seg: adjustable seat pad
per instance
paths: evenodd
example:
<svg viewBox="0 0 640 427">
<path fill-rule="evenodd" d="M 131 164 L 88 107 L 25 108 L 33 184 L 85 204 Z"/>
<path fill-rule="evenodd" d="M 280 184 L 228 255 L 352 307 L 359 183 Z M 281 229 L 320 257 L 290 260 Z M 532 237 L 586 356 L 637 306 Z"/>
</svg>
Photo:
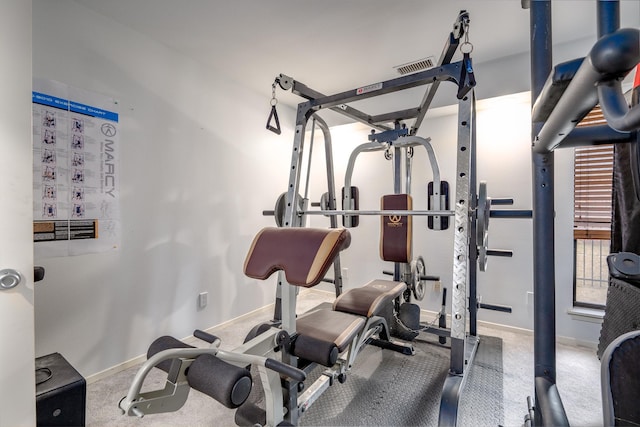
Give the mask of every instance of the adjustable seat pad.
<svg viewBox="0 0 640 427">
<path fill-rule="evenodd" d="M 348 290 L 339 296 L 334 302 L 333 307 L 336 311 L 355 314 L 368 317 L 377 316 L 385 305 L 401 295 L 406 289 L 406 284 L 402 282 L 389 281 L 385 280 L 373 280 L 362 287 Z"/>
<path fill-rule="evenodd" d="M 365 325 L 365 319 L 362 317 L 326 309 L 317 309 L 304 314 L 299 317 L 296 322 L 296 327 L 297 331 L 300 335 L 312 337 L 316 340 L 328 343 L 333 343 L 337 348 L 339 352 L 343 352 Z"/>
<path fill-rule="evenodd" d="M 267 227 L 260 231 L 254 239 L 244 264 L 244 272 L 249 277 L 264 280 L 277 270 L 283 270 L 288 283 L 295 286 L 310 287 L 317 285 L 322 279 L 340 251 L 349 247 L 350 243 L 350 233 L 345 229 L 287 228 Z"/>
</svg>

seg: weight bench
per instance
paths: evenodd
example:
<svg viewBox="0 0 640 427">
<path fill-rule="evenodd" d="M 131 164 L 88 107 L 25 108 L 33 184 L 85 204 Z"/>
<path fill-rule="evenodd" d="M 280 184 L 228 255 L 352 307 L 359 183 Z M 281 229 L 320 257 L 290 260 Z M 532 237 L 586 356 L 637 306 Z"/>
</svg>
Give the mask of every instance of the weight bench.
<svg viewBox="0 0 640 427">
<path fill-rule="evenodd" d="M 351 347 L 346 365 L 348 370 L 359 351 L 374 335 L 380 334 L 381 340 L 389 341 L 389 348 L 395 348 L 390 341 L 389 329 L 383 313 L 386 309 L 392 308 L 394 300 L 402 295 L 406 288 L 406 283 L 384 280 L 373 280 L 364 286 L 346 291 L 337 298 L 331 308 L 316 308 L 298 317 L 296 321 L 296 335 L 293 339 L 292 354 L 304 360 L 330 367 L 338 362 L 338 355 Z M 350 243 L 350 232 L 345 229 L 275 228 L 265 228 L 255 238 L 246 260 L 244 270 L 248 277 L 264 280 L 277 270 L 283 270 L 287 281 L 290 285 L 302 287 L 312 287 L 318 284 L 324 276 L 311 274 L 316 271 L 315 266 L 326 263 L 322 268 L 325 273 L 334 259 L 326 256 L 324 246 L 329 246 L 328 241 L 343 241 L 342 245 L 345 249 Z M 398 343 L 399 351 L 413 353 L 413 349 Z"/>
<path fill-rule="evenodd" d="M 386 321 L 380 314 L 393 306 L 393 301 L 405 291 L 406 285 L 401 282 L 374 280 L 363 287 L 345 292 L 329 308 L 320 306 L 298 317 L 296 321 L 296 332 L 290 335 L 276 326 L 267 326 L 242 345 L 232 351 L 224 351 L 219 348 L 220 340 L 206 332 L 195 331 L 193 335 L 210 343 L 210 348 L 195 348 L 169 336 L 160 337 L 149 347 L 148 359 L 138 371 L 126 396 L 118 404 L 124 413 L 141 417 L 145 414 L 176 411 L 185 403 L 191 387 L 201 391 L 229 408 L 239 408 L 238 413 L 250 414 L 252 424 L 277 425 L 283 422 L 295 424 L 298 418 L 336 379 L 343 382 L 359 351 L 371 340 L 386 342 L 389 348 L 413 355 L 413 348 L 409 345 L 391 342 Z M 264 280 L 280 269 L 290 285 L 300 287 L 313 287 L 321 281 L 340 251 L 350 245 L 350 235 L 347 229 L 279 228 L 264 228 L 254 239 L 244 265 L 245 274 L 249 277 Z M 168 373 L 164 389 L 141 393 L 144 380 L 154 365 Z M 318 364 L 328 368 L 303 394 L 297 396 L 298 391 L 304 389 L 305 376 Z M 264 393 L 264 408 L 257 409 L 249 396 L 256 383 L 261 383 Z M 253 365 L 259 373 L 258 377 L 252 376 L 249 365 Z"/>
</svg>

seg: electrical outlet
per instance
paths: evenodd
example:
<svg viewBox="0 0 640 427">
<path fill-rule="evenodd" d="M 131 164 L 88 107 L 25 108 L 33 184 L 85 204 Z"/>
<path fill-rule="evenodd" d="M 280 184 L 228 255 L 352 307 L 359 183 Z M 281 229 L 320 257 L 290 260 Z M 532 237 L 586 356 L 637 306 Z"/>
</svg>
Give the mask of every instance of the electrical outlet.
<svg viewBox="0 0 640 427">
<path fill-rule="evenodd" d="M 433 289 L 434 292 L 440 292 L 441 290 L 441 284 L 440 280 L 438 280 L 434 282 Z"/>
<path fill-rule="evenodd" d="M 534 292 L 530 291 L 527 291 L 526 294 L 526 305 L 529 306 L 533 306 L 534 302 Z"/>
<path fill-rule="evenodd" d="M 198 307 L 201 309 L 205 308 L 207 306 L 208 302 L 208 292 L 201 292 L 198 296 Z"/>
<path fill-rule="evenodd" d="M 344 267 L 342 269 L 341 275 L 342 273 L 342 282 L 343 288 L 348 288 L 348 268 Z"/>
</svg>

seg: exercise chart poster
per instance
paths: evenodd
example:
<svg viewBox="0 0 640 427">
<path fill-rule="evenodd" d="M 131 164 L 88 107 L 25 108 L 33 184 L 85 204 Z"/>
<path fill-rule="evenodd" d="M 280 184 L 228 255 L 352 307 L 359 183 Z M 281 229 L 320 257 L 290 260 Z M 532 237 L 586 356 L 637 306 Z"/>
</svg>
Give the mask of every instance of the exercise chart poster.
<svg viewBox="0 0 640 427">
<path fill-rule="evenodd" d="M 36 256 L 65 256 L 108 251 L 118 249 L 120 242 L 119 199 L 119 117 L 116 109 L 117 103 L 111 98 L 53 81 L 35 79 L 32 96 L 33 116 L 34 239 Z"/>
</svg>

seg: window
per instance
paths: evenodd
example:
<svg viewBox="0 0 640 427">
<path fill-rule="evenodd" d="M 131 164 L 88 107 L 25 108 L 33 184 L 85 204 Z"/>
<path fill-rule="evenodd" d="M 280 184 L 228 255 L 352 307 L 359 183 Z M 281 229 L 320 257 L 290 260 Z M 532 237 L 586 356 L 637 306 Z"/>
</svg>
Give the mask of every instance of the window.
<svg viewBox="0 0 640 427">
<path fill-rule="evenodd" d="M 612 202 L 613 145 L 599 145 L 575 148 L 574 181 L 574 305 L 597 308 L 605 306 L 608 283 L 608 271 L 606 260 L 610 250 Z M 578 126 L 591 126 L 605 123 L 600 110 L 597 106 Z"/>
</svg>

